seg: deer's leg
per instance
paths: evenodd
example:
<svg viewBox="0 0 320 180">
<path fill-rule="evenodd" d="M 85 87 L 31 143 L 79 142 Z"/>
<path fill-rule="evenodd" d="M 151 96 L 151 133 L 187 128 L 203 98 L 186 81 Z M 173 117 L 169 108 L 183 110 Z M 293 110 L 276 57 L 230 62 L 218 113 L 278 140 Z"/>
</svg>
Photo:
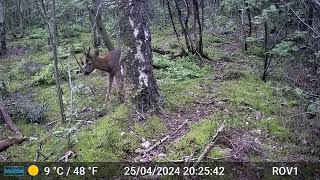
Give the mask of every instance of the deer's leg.
<svg viewBox="0 0 320 180">
<path fill-rule="evenodd" d="M 118 91 L 117 93 L 119 97 L 120 102 L 123 103 L 124 101 L 124 85 L 123 78 L 123 74 L 119 71 L 116 76 L 117 82 L 117 91 Z"/>
<path fill-rule="evenodd" d="M 109 74 L 109 84 L 108 91 L 106 97 L 106 101 L 109 101 L 109 98 L 111 91 L 114 78 L 114 75 L 113 74 Z"/>
</svg>

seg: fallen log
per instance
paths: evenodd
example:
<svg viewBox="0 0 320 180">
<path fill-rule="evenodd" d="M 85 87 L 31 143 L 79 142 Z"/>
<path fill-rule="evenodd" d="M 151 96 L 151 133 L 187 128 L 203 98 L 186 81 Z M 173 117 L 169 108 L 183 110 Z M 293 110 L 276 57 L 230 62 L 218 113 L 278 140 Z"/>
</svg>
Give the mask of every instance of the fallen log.
<svg viewBox="0 0 320 180">
<path fill-rule="evenodd" d="M 20 144 L 26 140 L 27 139 L 23 138 L 22 134 L 16 134 L 14 137 L 3 140 L 0 141 L 0 152 L 2 152 L 9 148 L 10 147 L 14 145 Z"/>
<path fill-rule="evenodd" d="M 5 108 L 4 104 L 0 101 L 0 119 L 3 119 L 8 126 L 11 131 L 13 132 L 14 136 L 10 138 L 3 140 L 0 141 L 0 152 L 4 151 L 13 145 L 17 144 L 21 144 L 22 142 L 26 140 L 23 136 L 20 130 L 12 121 L 8 112 Z"/>
</svg>

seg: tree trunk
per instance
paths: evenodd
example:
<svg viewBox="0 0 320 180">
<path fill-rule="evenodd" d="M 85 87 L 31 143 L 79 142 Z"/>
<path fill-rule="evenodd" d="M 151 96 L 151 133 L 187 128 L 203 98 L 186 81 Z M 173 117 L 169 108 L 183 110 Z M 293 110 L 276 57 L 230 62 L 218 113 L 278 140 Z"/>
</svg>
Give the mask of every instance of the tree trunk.
<svg viewBox="0 0 320 180">
<path fill-rule="evenodd" d="M 177 12 L 177 14 L 179 22 L 180 25 L 185 38 L 185 42 L 188 50 L 190 52 L 192 52 L 192 49 L 190 44 L 190 40 L 188 34 L 189 33 L 187 29 L 188 28 L 184 26 L 183 21 L 182 12 L 180 7 L 179 6 L 179 2 L 181 1 L 175 0 L 175 5 Z"/>
<path fill-rule="evenodd" d="M 198 42 L 196 48 L 198 53 L 202 55 L 203 54 L 203 50 L 202 35 L 202 26 L 200 18 L 199 8 L 199 4 L 198 4 L 197 0 L 193 0 L 194 11 L 194 15 L 198 26 L 199 36 Z"/>
<path fill-rule="evenodd" d="M 94 12 L 93 16 L 95 20 L 95 24 L 97 27 L 98 31 L 100 34 L 106 47 L 107 47 L 109 51 L 112 51 L 114 48 L 114 46 L 103 24 L 102 17 L 102 13 L 103 0 L 92 0 L 93 8 L 93 12 Z"/>
<path fill-rule="evenodd" d="M 93 43 L 93 47 L 95 48 L 99 48 L 97 47 L 100 46 L 101 42 L 100 37 L 98 35 L 97 29 L 95 23 L 95 21 L 94 10 L 89 8 L 88 11 L 89 11 L 89 15 L 91 27 L 91 31 Z"/>
<path fill-rule="evenodd" d="M 54 65 L 55 77 L 57 92 L 59 105 L 60 111 L 60 115 L 63 122 L 65 121 L 64 107 L 62 94 L 62 90 L 60 86 L 60 80 L 58 67 L 58 63 L 57 46 L 57 32 L 56 19 L 55 0 L 52 0 L 53 16 L 52 22 L 53 26 L 51 33 L 50 33 L 52 36 L 51 40 L 52 40 L 53 51 L 54 61 Z"/>
<path fill-rule="evenodd" d="M 128 47 L 126 55 L 123 60 L 124 60 L 125 70 L 127 78 L 129 82 L 129 86 L 131 89 L 131 93 L 132 99 L 139 113 L 146 113 L 154 111 L 158 111 L 160 106 L 160 93 L 153 74 L 152 58 L 151 41 L 151 36 L 149 28 L 149 21 L 147 5 L 147 0 L 137 0 L 133 1 L 129 0 L 121 0 L 120 3 L 121 10 L 120 21 L 120 30 L 122 39 L 125 45 Z"/>
<path fill-rule="evenodd" d="M 183 54 L 185 54 L 185 50 L 183 45 L 181 44 L 180 37 L 178 33 L 174 22 L 172 13 L 171 8 L 171 6 L 169 0 L 166 0 L 166 2 L 170 18 L 173 29 L 177 39 L 179 45 Z"/>
<path fill-rule="evenodd" d="M 23 13 L 22 9 L 21 0 L 17 0 L 17 12 L 19 23 L 19 32 L 22 33 L 23 29 Z"/>
<path fill-rule="evenodd" d="M 0 56 L 5 54 L 6 52 L 6 38 L 5 23 L 5 19 L 4 15 L 5 17 L 4 4 L 3 6 L 2 1 L 0 1 Z"/>
<path fill-rule="evenodd" d="M 269 33 L 270 35 L 269 30 L 269 29 L 267 21 L 265 21 L 264 24 L 264 29 L 265 33 L 264 38 L 264 44 L 265 54 L 264 65 L 261 79 L 265 82 L 268 75 L 268 71 L 270 62 L 268 61 L 270 61 L 268 51 Z"/>
<path fill-rule="evenodd" d="M 44 0 L 39 0 L 41 4 L 43 13 L 43 18 L 47 25 L 48 32 L 50 37 L 50 39 L 52 46 L 53 50 L 54 68 L 54 72 L 56 85 L 58 100 L 58 102 L 60 110 L 60 114 L 62 122 L 64 122 L 66 118 L 65 119 L 64 108 L 62 93 L 62 90 L 60 84 L 59 72 L 58 68 L 58 64 L 57 45 L 57 36 L 56 30 L 57 28 L 56 23 L 56 19 L 55 0 L 52 0 L 52 13 L 51 22 L 49 21 L 47 13 L 47 9 L 45 5 Z"/>
</svg>

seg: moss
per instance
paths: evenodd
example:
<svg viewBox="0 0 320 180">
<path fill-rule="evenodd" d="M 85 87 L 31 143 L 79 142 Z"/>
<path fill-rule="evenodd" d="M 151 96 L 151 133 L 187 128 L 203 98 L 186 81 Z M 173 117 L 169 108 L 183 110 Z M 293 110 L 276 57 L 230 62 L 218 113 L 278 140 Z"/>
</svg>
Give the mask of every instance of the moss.
<svg viewBox="0 0 320 180">
<path fill-rule="evenodd" d="M 80 161 L 85 161 L 90 162 L 95 161 L 120 161 L 124 159 L 125 152 L 132 152 L 138 145 L 138 140 L 131 134 L 127 132 L 126 126 L 124 123 L 128 118 L 128 108 L 125 106 L 118 106 L 114 112 L 109 115 L 99 119 L 97 124 L 87 127 L 78 133 L 74 137 L 74 141 L 76 142 L 75 149 L 79 156 L 78 159 Z"/>
<path fill-rule="evenodd" d="M 210 157 L 215 158 L 222 158 L 224 156 L 223 151 L 222 153 L 220 148 L 214 147 L 211 151 L 209 155 Z"/>
<path fill-rule="evenodd" d="M 264 57 L 265 53 L 264 49 L 262 49 L 264 48 L 259 46 L 253 45 L 249 47 L 247 53 L 248 54 L 250 55 L 254 55 L 260 57 Z"/>
<path fill-rule="evenodd" d="M 134 132 L 135 132 L 140 136 L 146 138 L 155 138 L 166 132 L 167 130 L 165 123 L 158 117 L 156 116 L 151 116 L 144 122 L 138 122 L 134 124 Z"/>
<path fill-rule="evenodd" d="M 167 156 L 173 159 L 180 159 L 184 156 L 189 155 L 194 151 L 198 151 L 204 148 L 210 140 L 217 129 L 219 125 L 219 120 L 215 118 L 207 118 L 209 119 L 204 119 L 192 125 L 189 132 L 182 137 L 179 141 L 170 147 L 169 152 L 172 152 Z"/>
<path fill-rule="evenodd" d="M 225 41 L 224 39 L 220 37 L 215 35 L 210 35 L 206 34 L 204 35 L 203 36 L 203 40 L 204 44 L 208 44 L 221 43 Z"/>
<path fill-rule="evenodd" d="M 39 148 L 40 141 L 42 145 L 41 152 L 44 156 L 50 155 L 48 160 L 53 161 L 57 160 L 63 153 L 67 146 L 65 141 L 59 142 L 64 139 L 57 134 L 49 137 L 47 133 L 47 129 L 38 124 L 34 124 L 28 123 L 24 119 L 20 119 L 15 122 L 25 137 L 32 137 L 30 141 L 26 142 L 21 145 L 17 146 L 12 146 L 9 151 L 6 151 L 6 157 L 10 157 L 10 161 L 21 162 L 30 162 L 34 160 L 37 152 Z M 50 153 L 53 152 L 53 154 Z M 42 158 L 44 157 L 39 157 Z"/>
<path fill-rule="evenodd" d="M 188 107 L 188 105 L 192 104 L 196 98 L 196 95 L 199 95 L 203 93 L 203 90 L 198 86 L 199 80 L 187 80 L 189 81 L 175 82 L 171 81 L 161 82 L 160 87 L 161 91 L 165 97 L 165 106 L 168 110 L 172 111 L 176 111 L 180 108 L 184 108 Z"/>
<path fill-rule="evenodd" d="M 246 74 L 245 78 L 239 81 L 233 82 L 229 86 L 226 91 L 224 91 L 225 96 L 229 97 L 231 101 L 234 105 L 240 106 L 248 106 L 254 109 L 269 115 L 280 114 L 282 113 L 281 103 L 281 99 L 275 96 L 273 96 L 273 92 L 268 86 L 255 76 L 250 74 Z"/>
<path fill-rule="evenodd" d="M 260 120 L 257 124 L 258 126 L 258 127 L 262 129 L 265 134 L 266 132 L 266 135 L 272 138 L 275 138 L 280 141 L 285 141 L 289 140 L 290 134 L 289 130 L 284 127 L 280 122 L 279 120 L 275 118 L 269 118 L 271 117 Z"/>
</svg>

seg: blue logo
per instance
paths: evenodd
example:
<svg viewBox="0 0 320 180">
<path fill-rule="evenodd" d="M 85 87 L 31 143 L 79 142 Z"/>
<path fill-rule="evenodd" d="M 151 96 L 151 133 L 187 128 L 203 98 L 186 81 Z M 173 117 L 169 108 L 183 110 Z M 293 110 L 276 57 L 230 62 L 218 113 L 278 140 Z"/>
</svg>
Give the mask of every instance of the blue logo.
<svg viewBox="0 0 320 180">
<path fill-rule="evenodd" d="M 4 176 L 24 176 L 25 174 L 25 167 L 23 166 L 4 166 Z"/>
</svg>

